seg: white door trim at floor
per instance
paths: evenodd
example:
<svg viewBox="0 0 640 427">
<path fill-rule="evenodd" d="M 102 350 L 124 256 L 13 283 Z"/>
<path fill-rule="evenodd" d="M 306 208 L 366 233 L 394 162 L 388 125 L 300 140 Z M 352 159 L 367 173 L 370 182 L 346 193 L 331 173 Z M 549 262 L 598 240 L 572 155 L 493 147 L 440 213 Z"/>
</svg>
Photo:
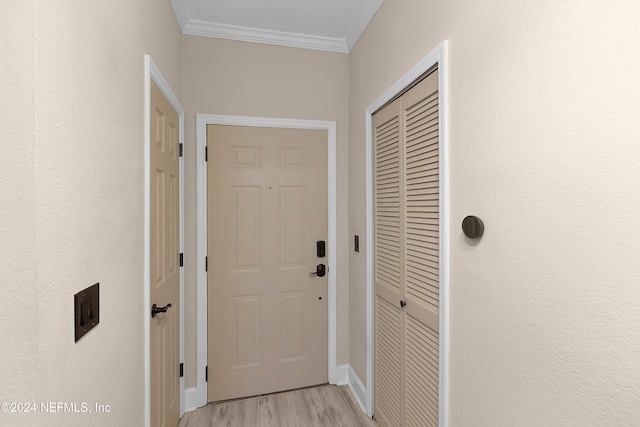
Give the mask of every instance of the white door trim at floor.
<svg viewBox="0 0 640 427">
<path fill-rule="evenodd" d="M 206 127 L 210 124 L 244 126 L 326 130 L 328 134 L 328 239 L 327 243 L 328 269 L 328 382 L 335 385 L 338 381 L 337 364 L 336 289 L 337 241 L 337 188 L 336 173 L 337 169 L 336 146 L 336 121 L 307 120 L 206 114 L 196 114 L 196 139 L 197 161 L 196 169 L 197 189 L 197 267 L 197 306 L 197 374 L 196 387 L 185 390 L 185 404 L 188 411 L 207 404 L 207 385 L 205 379 L 205 370 L 208 358 L 207 351 L 207 274 L 205 270 L 205 257 L 207 253 L 207 176 L 205 159 Z"/>
<path fill-rule="evenodd" d="M 142 309 L 144 321 L 145 412 L 145 426 L 150 427 L 151 393 L 150 386 L 151 382 L 150 351 L 151 312 L 150 285 L 151 276 L 150 267 L 150 239 L 151 233 L 150 226 L 151 216 L 150 193 L 150 175 L 151 99 L 151 80 L 155 83 L 179 116 L 179 142 L 184 144 L 184 109 L 150 56 L 145 54 L 145 113 L 144 142 L 144 168 L 145 172 L 144 181 L 144 234 L 145 238 L 144 251 L 144 292 Z M 180 157 L 179 163 L 180 167 L 180 252 L 184 253 L 184 157 Z M 184 269 L 180 268 L 180 362 L 184 361 Z M 184 415 L 184 377 L 180 377 L 180 416 Z"/>
<path fill-rule="evenodd" d="M 444 40 L 415 66 L 371 104 L 367 107 L 365 115 L 366 142 L 365 146 L 366 178 L 366 323 L 366 395 L 365 410 L 370 417 L 374 414 L 374 402 L 375 384 L 374 373 L 375 317 L 374 252 L 374 199 L 373 176 L 373 136 L 372 117 L 375 112 L 403 91 L 433 66 L 437 64 L 439 69 L 440 135 L 440 264 L 440 316 L 439 320 L 440 342 L 440 365 L 439 414 L 440 426 L 448 426 L 448 361 L 449 339 L 449 243 L 450 239 L 449 216 L 448 146 L 447 77 L 447 41 Z"/>
</svg>

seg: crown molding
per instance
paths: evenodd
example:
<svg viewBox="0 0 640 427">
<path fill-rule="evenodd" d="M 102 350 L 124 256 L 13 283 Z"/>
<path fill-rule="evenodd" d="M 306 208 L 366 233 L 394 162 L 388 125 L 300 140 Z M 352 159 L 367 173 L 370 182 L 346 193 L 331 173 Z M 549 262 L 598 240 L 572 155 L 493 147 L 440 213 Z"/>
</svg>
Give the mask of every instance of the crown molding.
<svg viewBox="0 0 640 427">
<path fill-rule="evenodd" d="M 343 39 L 323 37 L 253 28 L 229 25 L 193 20 L 189 20 L 183 29 L 184 34 L 241 41 L 276 45 L 319 50 L 342 53 L 349 53 L 346 41 Z"/>
<path fill-rule="evenodd" d="M 350 29 L 345 39 L 318 36 L 230 25 L 190 19 L 185 8 L 183 0 L 171 0 L 176 17 L 183 34 L 258 43 L 319 50 L 342 53 L 349 53 L 360 37 L 384 0 L 368 0 Z"/>
<path fill-rule="evenodd" d="M 171 0 L 171 3 L 178 22 L 182 32 L 184 33 L 186 25 L 188 24 L 188 18 L 186 10 L 184 6 L 184 2 L 181 0 Z"/>
<path fill-rule="evenodd" d="M 349 52 L 356 43 L 381 5 L 384 0 L 368 0 L 350 30 L 345 41 Z"/>
</svg>

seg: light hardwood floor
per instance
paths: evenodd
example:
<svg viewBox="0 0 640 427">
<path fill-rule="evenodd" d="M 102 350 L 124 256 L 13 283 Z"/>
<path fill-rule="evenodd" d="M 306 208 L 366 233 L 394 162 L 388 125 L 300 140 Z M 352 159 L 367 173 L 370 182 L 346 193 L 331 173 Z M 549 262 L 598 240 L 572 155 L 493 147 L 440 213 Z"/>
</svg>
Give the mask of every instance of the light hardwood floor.
<svg viewBox="0 0 640 427">
<path fill-rule="evenodd" d="M 216 427 L 220 426 L 235 427 L 377 427 L 376 423 L 365 415 L 352 398 L 346 386 L 339 387 L 330 385 L 323 385 L 314 387 L 261 396 L 238 400 L 210 404 L 195 411 L 186 413 L 180 421 L 177 427 Z"/>
</svg>

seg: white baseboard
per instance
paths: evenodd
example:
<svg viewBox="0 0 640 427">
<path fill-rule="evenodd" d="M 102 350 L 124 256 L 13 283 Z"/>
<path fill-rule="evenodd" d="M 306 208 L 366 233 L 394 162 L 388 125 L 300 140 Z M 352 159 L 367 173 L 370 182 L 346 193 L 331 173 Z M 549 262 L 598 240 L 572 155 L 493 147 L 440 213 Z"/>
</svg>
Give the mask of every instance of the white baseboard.
<svg viewBox="0 0 640 427">
<path fill-rule="evenodd" d="M 349 366 L 348 364 L 344 364 L 336 367 L 335 383 L 332 383 L 339 386 L 347 385 L 348 383 L 348 376 Z"/>
<path fill-rule="evenodd" d="M 197 409 L 202 406 L 200 396 L 196 387 L 194 387 L 185 389 L 185 413 L 188 412 L 193 411 Z M 204 404 L 206 405 L 206 401 Z"/>
<path fill-rule="evenodd" d="M 366 398 L 366 390 L 360 379 L 350 365 L 348 365 L 348 385 L 361 408 L 364 413 L 366 413 L 366 404 L 365 406 Z"/>
</svg>

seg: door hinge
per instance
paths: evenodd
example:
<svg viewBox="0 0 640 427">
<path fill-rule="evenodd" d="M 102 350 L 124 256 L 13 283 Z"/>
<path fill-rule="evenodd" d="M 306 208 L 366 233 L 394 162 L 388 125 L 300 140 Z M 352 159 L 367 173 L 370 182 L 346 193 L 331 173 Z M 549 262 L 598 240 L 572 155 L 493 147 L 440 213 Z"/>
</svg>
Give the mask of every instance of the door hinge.
<svg viewBox="0 0 640 427">
<path fill-rule="evenodd" d="M 205 259 L 205 272 L 208 272 L 208 256 L 206 256 Z"/>
<path fill-rule="evenodd" d="M 185 266 L 184 265 L 183 253 L 180 253 L 179 256 L 179 266 L 181 267 Z"/>
<path fill-rule="evenodd" d="M 208 364 L 205 368 L 205 382 L 208 382 Z"/>
<path fill-rule="evenodd" d="M 209 161 L 208 160 L 208 148 L 209 147 L 205 146 L 205 162 Z"/>
<path fill-rule="evenodd" d="M 183 157 L 183 143 L 180 143 L 179 146 L 179 156 L 182 157 Z"/>
<path fill-rule="evenodd" d="M 182 377 L 184 376 L 184 368 L 183 363 L 180 363 L 179 368 L 179 376 Z"/>
</svg>

